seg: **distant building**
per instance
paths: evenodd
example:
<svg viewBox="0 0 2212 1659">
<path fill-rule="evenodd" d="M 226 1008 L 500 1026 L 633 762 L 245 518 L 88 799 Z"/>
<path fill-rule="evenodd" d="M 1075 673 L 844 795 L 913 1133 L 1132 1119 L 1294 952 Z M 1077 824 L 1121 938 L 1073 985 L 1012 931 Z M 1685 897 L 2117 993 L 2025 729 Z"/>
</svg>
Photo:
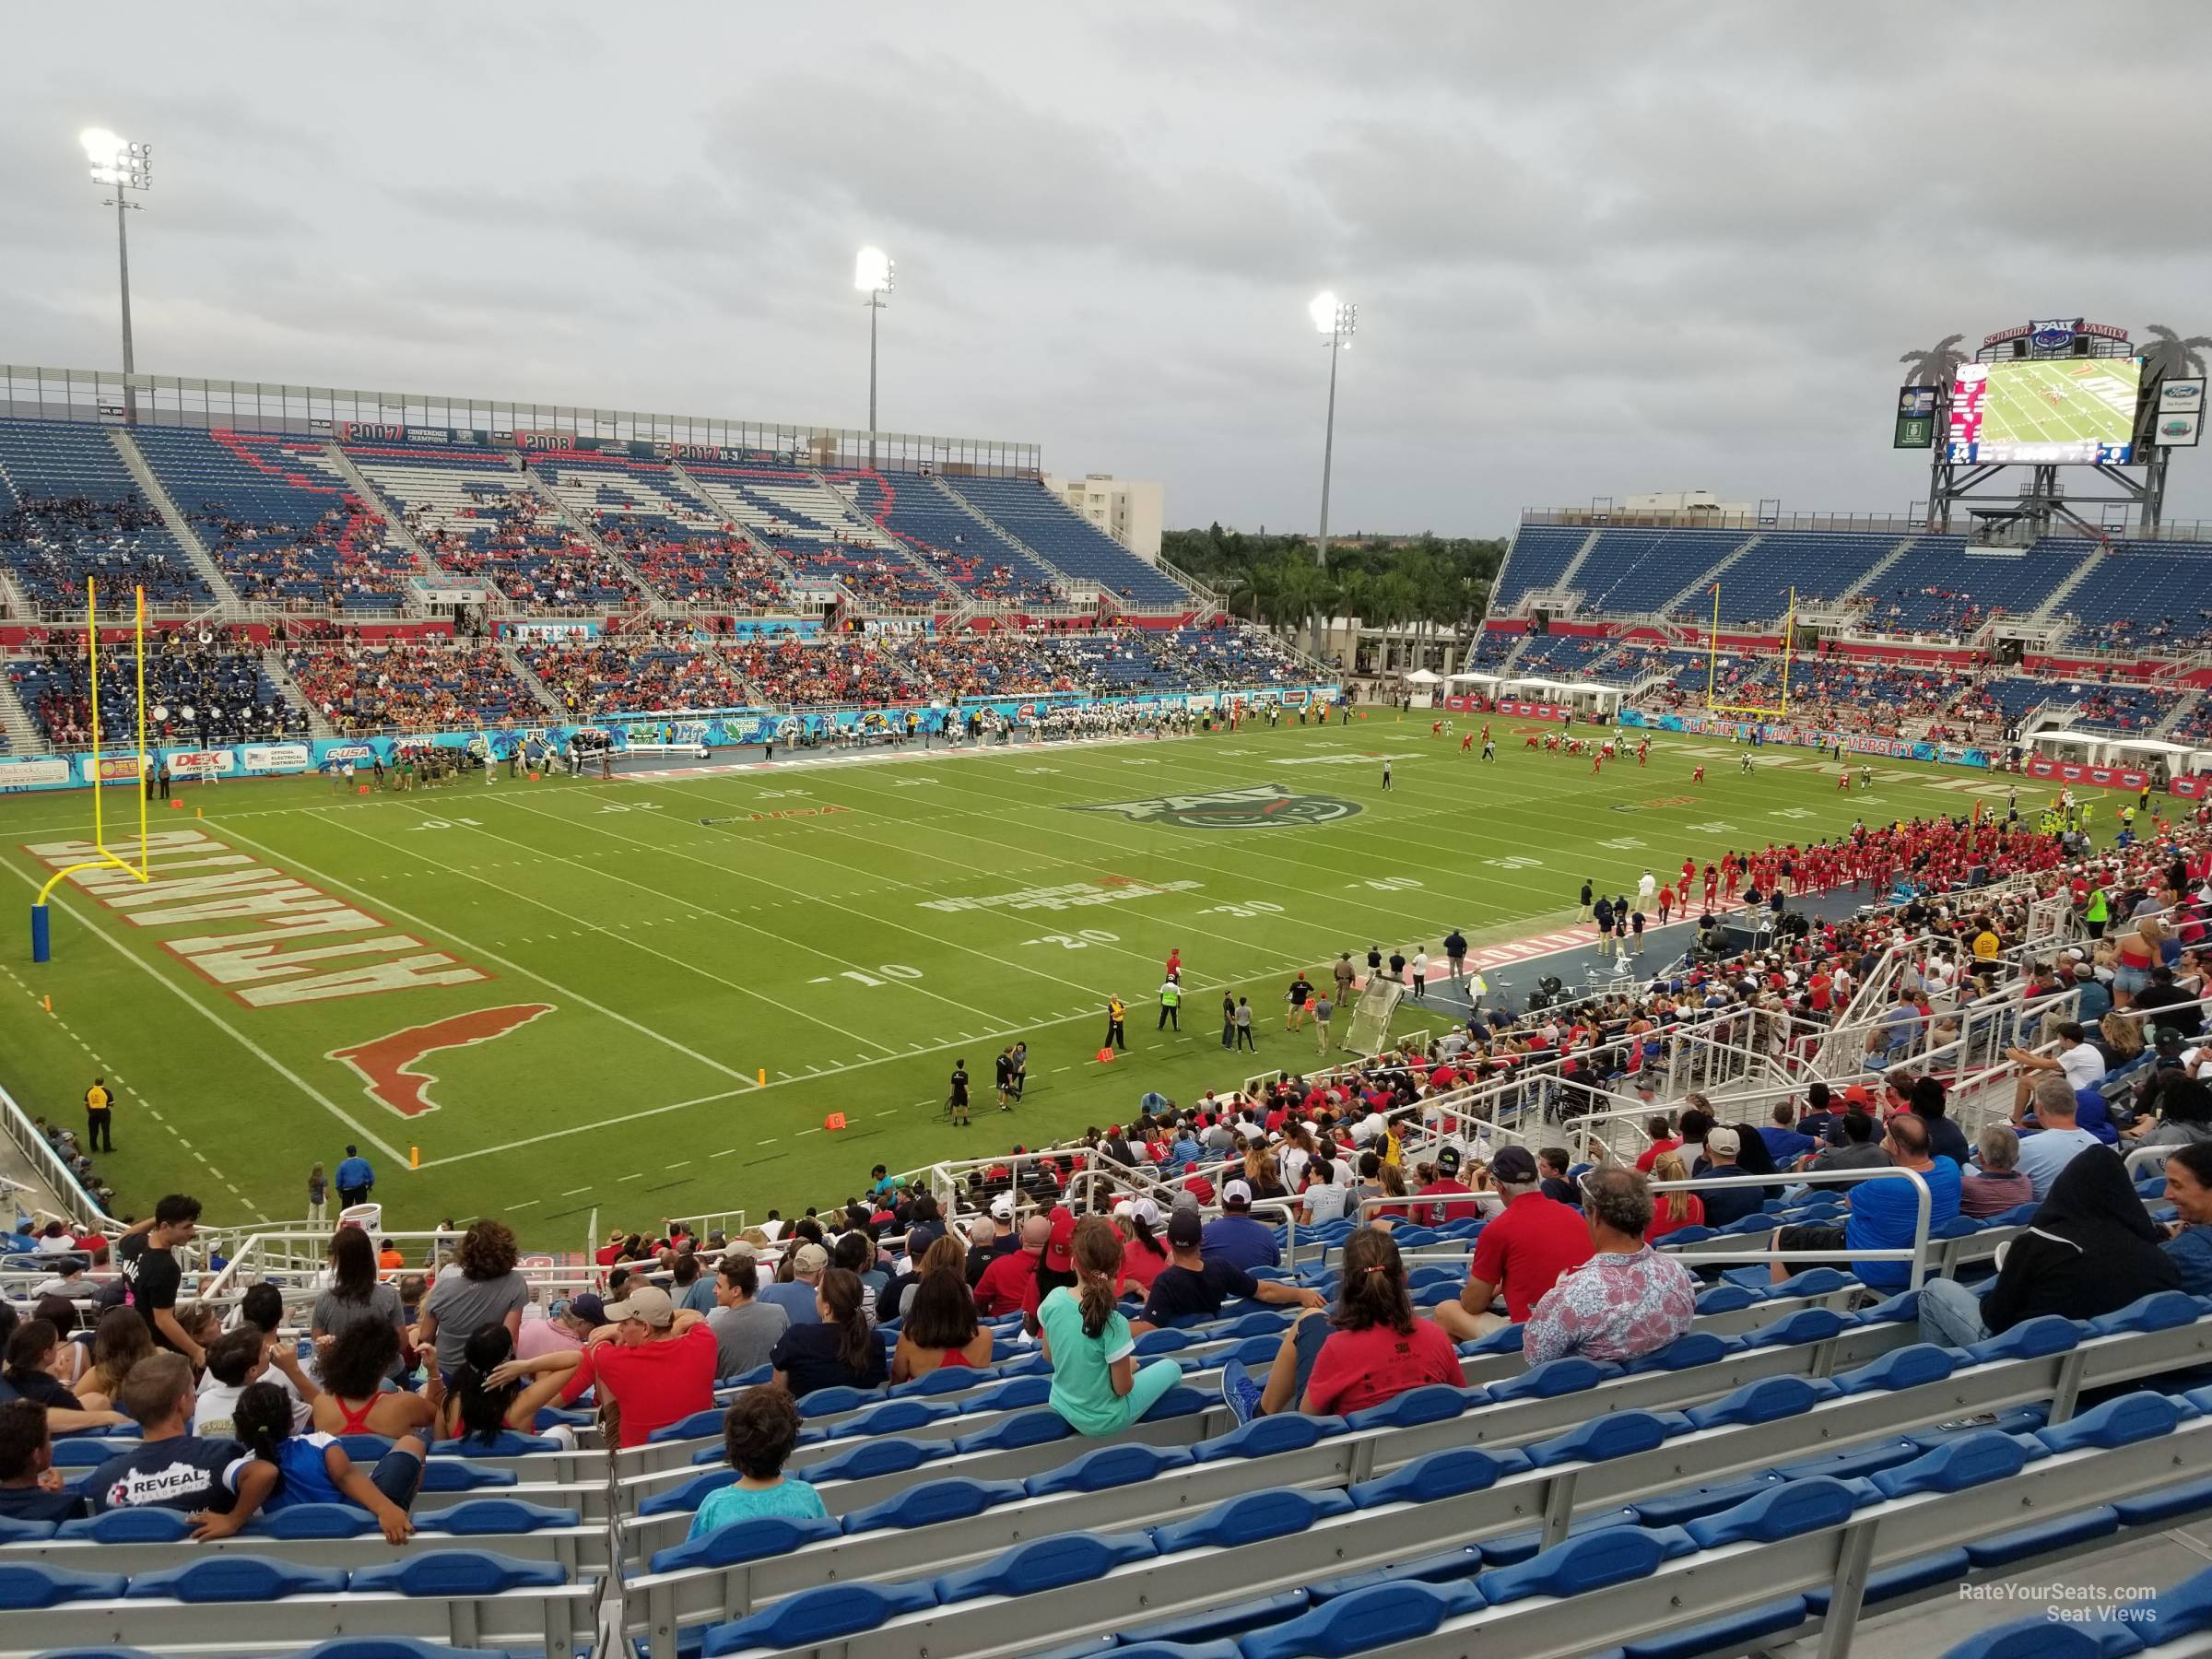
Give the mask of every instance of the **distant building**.
<svg viewBox="0 0 2212 1659">
<path fill-rule="evenodd" d="M 1079 479 L 1045 476 L 1043 483 L 1071 508 L 1139 558 L 1157 564 L 1159 557 L 1163 520 L 1163 487 L 1159 483 L 1119 479 L 1111 475 L 1088 474 Z"/>
<path fill-rule="evenodd" d="M 1624 512 L 1631 513 L 1700 515 L 1733 518 L 1749 518 L 1756 510 L 1751 502 L 1720 500 L 1712 491 L 1704 489 L 1688 489 L 1630 495 L 1620 504 Z"/>
</svg>

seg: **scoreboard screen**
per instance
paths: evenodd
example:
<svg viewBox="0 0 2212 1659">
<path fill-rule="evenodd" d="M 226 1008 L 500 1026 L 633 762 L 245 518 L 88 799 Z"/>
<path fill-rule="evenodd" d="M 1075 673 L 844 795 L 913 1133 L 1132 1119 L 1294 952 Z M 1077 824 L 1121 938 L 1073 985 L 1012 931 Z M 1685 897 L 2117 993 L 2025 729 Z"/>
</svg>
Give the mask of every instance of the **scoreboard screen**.
<svg viewBox="0 0 2212 1659">
<path fill-rule="evenodd" d="M 2046 359 L 1963 364 L 1952 387 L 1947 438 L 1948 460 L 1965 463 L 2127 464 L 2131 459 L 2140 393 L 2141 359 L 2127 358 Z"/>
</svg>

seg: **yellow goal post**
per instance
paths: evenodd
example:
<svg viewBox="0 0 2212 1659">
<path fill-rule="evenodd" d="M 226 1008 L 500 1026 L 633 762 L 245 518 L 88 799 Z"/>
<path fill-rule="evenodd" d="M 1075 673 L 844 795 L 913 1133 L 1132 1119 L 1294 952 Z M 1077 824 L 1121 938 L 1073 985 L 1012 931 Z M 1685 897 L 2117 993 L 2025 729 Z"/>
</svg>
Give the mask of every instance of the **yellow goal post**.
<svg viewBox="0 0 2212 1659">
<path fill-rule="evenodd" d="M 147 774 L 146 676 L 146 605 L 143 586 L 136 588 L 133 629 L 136 701 L 136 767 L 130 772 L 137 805 L 136 864 L 108 845 L 103 794 L 109 782 L 102 765 L 101 745 L 99 598 L 97 579 L 88 577 L 86 644 L 90 716 L 91 752 L 88 763 L 94 814 L 93 847 L 100 856 L 67 865 L 56 871 L 40 890 L 30 911 L 33 963 L 46 963 L 52 955 L 48 899 L 53 888 L 69 876 L 91 869 L 117 867 L 142 883 L 151 880 L 147 859 Z"/>
</svg>

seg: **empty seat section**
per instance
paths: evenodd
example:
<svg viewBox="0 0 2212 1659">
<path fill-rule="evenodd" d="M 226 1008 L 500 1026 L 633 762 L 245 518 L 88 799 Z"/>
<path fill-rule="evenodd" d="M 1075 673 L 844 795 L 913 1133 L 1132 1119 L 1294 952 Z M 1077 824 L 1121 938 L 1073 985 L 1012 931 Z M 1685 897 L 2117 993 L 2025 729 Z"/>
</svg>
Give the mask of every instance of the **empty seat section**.
<svg viewBox="0 0 2212 1659">
<path fill-rule="evenodd" d="M 1041 483 L 1032 479 L 945 476 L 939 482 L 992 519 L 1071 580 L 1092 583 L 1142 609 L 1185 609 L 1194 598 L 1182 586 L 1081 516 Z"/>
<path fill-rule="evenodd" d="M 197 606 L 213 603 L 213 594 L 184 549 L 144 495 L 104 429 L 82 423 L 0 420 L 0 558 L 34 606 L 82 616 L 88 578 L 97 582 L 102 614 L 133 606 L 135 588 L 143 585 L 149 606 Z"/>
<path fill-rule="evenodd" d="M 2033 612 L 2073 571 L 2079 559 L 2032 548 L 2024 554 L 1970 551 L 1963 538 L 1956 535 L 1921 535 L 1856 603 L 1871 624 L 1886 631 L 1971 634 L 1996 616 L 2024 617 Z"/>
<path fill-rule="evenodd" d="M 1694 529 L 1619 529 L 1604 531 L 1576 576 L 1574 586 L 1584 594 L 1583 612 L 1617 616 L 1639 615 L 1661 610 L 1674 595 L 1709 571 L 1749 538 L 1751 532 Z M 1691 604 L 1687 608 L 1690 614 L 1710 615 Z"/>
<path fill-rule="evenodd" d="M 893 535 L 858 517 L 814 472 L 802 469 L 688 462 L 685 468 L 709 500 L 756 541 L 780 556 L 804 581 L 841 585 L 868 604 L 903 609 L 939 607 L 949 600 L 945 584 L 906 553 Z"/>
<path fill-rule="evenodd" d="M 508 456 L 490 450 L 418 450 L 348 446 L 345 452 L 400 517 L 441 570 L 488 582 L 516 604 L 567 609 L 628 605 L 638 597 L 620 568 L 566 523 L 556 507 L 534 490 Z"/>
<path fill-rule="evenodd" d="M 2062 611 L 2075 619 L 2078 629 L 2077 642 L 2108 649 L 2176 652 L 2200 650 L 2212 641 L 2212 546 L 2198 544 L 2124 543 L 2112 546 L 2093 571 L 2063 601 Z"/>
<path fill-rule="evenodd" d="M 831 474 L 831 483 L 847 495 L 856 512 L 939 572 L 955 586 L 978 601 L 1010 606 L 1052 606 L 1065 603 L 1048 569 L 969 512 L 928 477 L 916 474 L 859 471 Z"/>
<path fill-rule="evenodd" d="M 156 477 L 239 594 L 248 600 L 293 607 L 393 614 L 416 562 L 383 518 L 362 500 L 317 441 L 229 430 L 141 427 L 132 436 Z"/>
<path fill-rule="evenodd" d="M 1491 605 L 1493 610 L 1509 611 L 1528 594 L 1555 588 L 1590 534 L 1584 526 L 1524 525 L 1518 531 L 1502 567 Z"/>
<path fill-rule="evenodd" d="M 679 603 L 754 611 L 771 609 L 787 604 L 788 569 L 740 532 L 731 515 L 684 483 L 666 464 L 580 453 L 529 456 L 528 465 L 575 518 L 590 525 L 602 541 L 618 549 L 657 595 Z"/>
<path fill-rule="evenodd" d="M 1721 620 L 1726 625 L 1781 620 L 1787 614 L 1793 588 L 1800 610 L 1809 604 L 1839 602 L 1864 576 L 1899 546 L 1900 536 L 1884 534 L 1767 531 L 1745 555 L 1719 575 Z M 1711 616 L 1709 601 L 1700 615 Z"/>
</svg>

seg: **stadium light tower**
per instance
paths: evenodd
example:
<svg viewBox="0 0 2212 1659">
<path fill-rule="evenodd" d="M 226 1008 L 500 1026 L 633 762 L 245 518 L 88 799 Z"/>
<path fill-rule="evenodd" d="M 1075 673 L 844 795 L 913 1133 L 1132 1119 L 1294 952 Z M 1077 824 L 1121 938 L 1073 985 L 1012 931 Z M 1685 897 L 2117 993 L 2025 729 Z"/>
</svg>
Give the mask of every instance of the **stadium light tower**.
<svg viewBox="0 0 2212 1659">
<path fill-rule="evenodd" d="M 141 205 L 129 200 L 129 193 L 151 190 L 150 145 L 128 141 L 106 128 L 83 129 L 78 137 L 91 166 L 90 178 L 112 190 L 111 204 L 117 211 L 123 361 L 126 381 L 124 394 L 126 421 L 135 422 L 135 392 L 126 382 L 135 368 L 131 318 L 127 239 L 127 210 L 141 210 Z"/>
<path fill-rule="evenodd" d="M 1339 352 L 1349 348 L 1357 326 L 1357 306 L 1324 289 L 1309 303 L 1309 316 L 1331 352 L 1319 527 L 1315 546 L 1317 564 L 1325 571 L 1329 537 L 1329 512 L 1333 455 L 1334 416 Z M 1311 653 L 1318 659 L 1323 655 L 1324 620 L 1317 606 L 1311 621 Z"/>
<path fill-rule="evenodd" d="M 877 416 L 877 317 L 893 288 L 894 264 L 882 249 L 868 245 L 856 254 L 853 287 L 866 297 L 864 302 L 870 312 L 870 351 L 868 414 L 868 465 L 871 471 L 876 468 Z"/>
</svg>

